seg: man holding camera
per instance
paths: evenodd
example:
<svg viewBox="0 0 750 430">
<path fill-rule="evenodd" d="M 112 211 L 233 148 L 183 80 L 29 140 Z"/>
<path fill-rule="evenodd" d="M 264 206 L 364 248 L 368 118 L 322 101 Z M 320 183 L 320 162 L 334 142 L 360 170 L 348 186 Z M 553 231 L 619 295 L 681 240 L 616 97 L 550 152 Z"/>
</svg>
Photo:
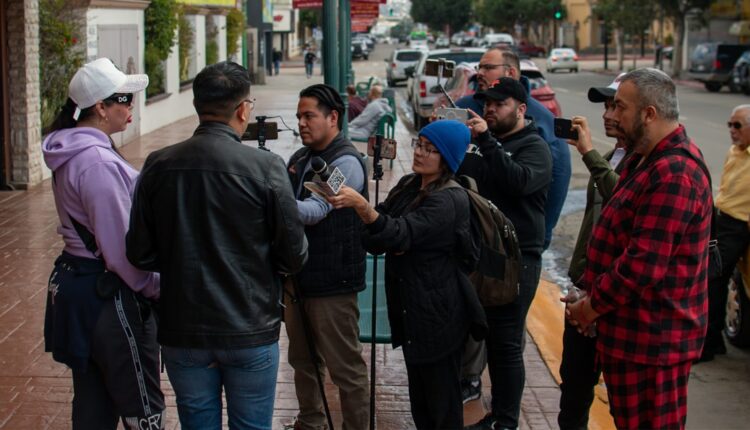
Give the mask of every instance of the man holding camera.
<svg viewBox="0 0 750 430">
<path fill-rule="evenodd" d="M 194 104 L 201 123 L 189 140 L 153 152 L 147 158 L 134 193 L 129 232 L 126 237 L 127 257 L 137 268 L 161 273 L 158 338 L 169 377 L 175 391 L 179 417 L 183 428 L 198 429 L 220 428 L 222 421 L 222 387 L 227 398 L 228 420 L 230 428 L 256 428 L 271 429 L 279 358 L 278 341 L 281 323 L 282 274 L 299 272 L 307 256 L 307 243 L 282 158 L 272 153 L 242 145 L 241 138 L 250 118 L 254 102 L 250 95 L 250 78 L 246 68 L 231 62 L 222 62 L 205 67 L 193 80 Z"/>
<path fill-rule="evenodd" d="M 615 108 L 614 98 L 622 73 L 608 87 L 591 87 L 588 92 L 588 101 L 604 104 L 603 120 L 606 136 L 616 139 L 615 147 L 602 156 L 592 145 L 591 133 L 585 117 L 572 117 L 572 129 L 577 132 L 578 137 L 569 141 L 579 152 L 585 165 L 591 174 L 588 184 L 586 205 L 583 219 L 571 261 L 568 274 L 572 282 L 576 284 L 583 274 L 586 264 L 586 248 L 594 224 L 598 218 L 603 206 L 612 194 L 625 160 L 631 152 L 625 149 L 625 142 L 618 130 L 613 115 Z M 562 381 L 561 386 L 560 411 L 557 419 L 561 430 L 585 430 L 588 426 L 589 410 L 594 398 L 594 388 L 598 383 L 601 372 L 596 362 L 596 338 L 579 333 L 576 328 L 566 321 L 563 338 L 563 351 L 560 373 Z M 575 287 L 571 287 L 569 295 L 562 301 L 574 302 L 572 294 L 578 293 Z"/>
<path fill-rule="evenodd" d="M 553 229 L 557 223 L 567 194 L 571 173 L 571 165 L 570 152 L 566 143 L 554 135 L 553 116 L 549 110 L 533 97 L 529 96 L 527 102 L 526 116 L 532 119 L 540 136 L 548 143 L 553 159 L 552 181 L 550 185 L 545 208 L 545 229 L 544 250 L 550 245 Z M 519 58 L 515 53 L 505 48 L 492 48 L 483 54 L 477 67 L 476 80 L 477 92 L 485 91 L 498 79 L 502 77 L 509 77 L 519 81 L 524 87 L 527 93 L 530 94 L 530 85 L 528 79 L 521 75 Z M 479 115 L 483 116 L 484 100 L 478 100 L 472 96 L 466 96 L 456 101 L 457 107 L 472 110 Z"/>
<path fill-rule="evenodd" d="M 288 171 L 296 198 L 299 216 L 305 225 L 305 232 L 310 244 L 309 259 L 297 277 L 291 296 L 286 297 L 285 321 L 289 340 L 289 363 L 294 369 L 295 387 L 300 410 L 294 427 L 302 429 L 326 429 L 326 418 L 316 376 L 319 363 L 325 363 L 332 380 L 339 388 L 344 429 L 366 429 L 369 424 L 369 388 L 366 365 L 361 355 L 362 349 L 359 338 L 357 293 L 365 289 L 366 254 L 360 239 L 361 220 L 352 208 L 334 209 L 325 199 L 310 192 L 303 183 L 313 179 L 312 159 L 319 156 L 330 169 L 338 168 L 346 179 L 346 184 L 367 198 L 368 194 L 365 165 L 361 155 L 341 131 L 344 119 L 344 104 L 336 89 L 324 84 L 316 84 L 301 91 L 297 114 L 301 139 L 305 147 L 293 154 L 288 163 Z M 311 336 L 316 356 L 312 357 L 307 335 Z"/>
<path fill-rule="evenodd" d="M 539 135 L 533 122 L 525 119 L 528 97 L 526 90 L 519 81 L 509 77 L 502 77 L 492 86 L 474 96 L 484 103 L 484 119 L 470 110 L 471 117 L 467 122 L 477 146 L 466 155 L 457 174 L 470 176 L 476 180 L 479 193 L 493 202 L 512 222 L 516 230 L 522 255 L 519 294 L 515 301 L 505 305 L 485 308 L 489 330 L 486 340 L 487 357 L 492 389 L 492 412 L 470 429 L 517 428 L 525 376 L 523 357 L 525 333 L 525 319 L 539 281 L 544 240 L 544 209 L 552 175 L 552 159 L 548 145 Z"/>
</svg>

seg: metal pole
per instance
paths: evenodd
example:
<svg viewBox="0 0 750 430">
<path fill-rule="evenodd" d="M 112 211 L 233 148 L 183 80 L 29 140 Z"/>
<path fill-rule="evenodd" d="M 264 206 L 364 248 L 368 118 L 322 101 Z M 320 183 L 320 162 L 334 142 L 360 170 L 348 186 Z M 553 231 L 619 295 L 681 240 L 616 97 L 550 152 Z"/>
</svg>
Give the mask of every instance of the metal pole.
<svg viewBox="0 0 750 430">
<path fill-rule="evenodd" d="M 344 120 L 342 124 L 342 132 L 348 137 L 348 95 L 346 92 L 346 87 L 348 84 L 348 72 L 347 59 L 351 60 L 351 37 L 347 32 L 347 27 L 346 23 L 350 21 L 350 0 L 339 0 L 339 21 L 338 34 L 339 38 L 338 51 L 338 64 L 339 68 L 338 73 L 338 91 L 339 91 L 345 106 L 344 116 Z"/>
<path fill-rule="evenodd" d="M 370 375 L 370 430 L 375 430 L 375 411 L 376 397 L 375 393 L 376 379 L 376 354 L 377 292 L 378 266 L 378 255 L 373 255 L 372 293 L 371 322 L 371 361 L 370 366 L 371 370 Z M 381 153 L 383 139 L 383 135 L 377 134 L 374 147 L 373 170 L 373 178 L 375 181 L 375 198 L 374 196 L 375 207 L 379 202 L 379 183 L 383 176 Z"/>
<path fill-rule="evenodd" d="M 337 9 L 337 4 L 338 0 L 323 0 L 323 51 L 322 49 L 324 79 L 324 83 L 338 89 L 339 82 L 338 75 L 338 69 L 336 66 L 338 59 Z"/>
<path fill-rule="evenodd" d="M 348 85 L 348 72 L 349 74 L 347 59 L 351 60 L 351 36 L 348 32 L 347 23 L 351 21 L 350 16 L 350 0 L 339 0 L 339 21 L 338 34 L 339 38 L 338 51 L 339 59 L 338 63 L 339 69 L 339 84 L 338 89 L 341 94 L 345 93 L 346 86 Z"/>
</svg>

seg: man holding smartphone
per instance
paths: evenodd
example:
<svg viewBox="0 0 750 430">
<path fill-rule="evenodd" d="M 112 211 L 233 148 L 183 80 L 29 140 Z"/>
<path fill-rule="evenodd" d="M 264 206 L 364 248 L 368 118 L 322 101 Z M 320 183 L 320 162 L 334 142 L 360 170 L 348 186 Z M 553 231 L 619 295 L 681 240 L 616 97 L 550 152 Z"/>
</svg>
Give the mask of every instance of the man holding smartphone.
<svg viewBox="0 0 750 430">
<path fill-rule="evenodd" d="M 583 219 L 571 261 L 568 274 L 574 285 L 582 277 L 586 264 L 586 248 L 593 226 L 598 218 L 602 207 L 612 194 L 623 165 L 622 161 L 630 154 L 612 116 L 615 109 L 614 97 L 623 73 L 607 87 L 593 87 L 589 89 L 588 98 L 592 103 L 604 103 L 603 119 L 606 137 L 616 138 L 615 147 L 602 156 L 592 145 L 591 134 L 586 118 L 578 116 L 572 118 L 572 131 L 577 132 L 577 138 L 567 142 L 577 149 L 591 175 L 588 183 L 586 206 Z M 594 387 L 598 383 L 601 371 L 596 362 L 596 338 L 579 333 L 576 328 L 566 321 L 563 338 L 563 354 L 560 368 L 561 384 L 560 412 L 558 416 L 558 424 L 562 430 L 586 430 L 588 423 L 589 410 L 594 398 Z M 574 303 L 572 295 L 578 289 L 571 287 L 568 295 L 561 301 Z"/>
<path fill-rule="evenodd" d="M 484 103 L 484 118 L 470 110 L 472 116 L 467 122 L 478 150 L 467 154 L 457 173 L 476 179 L 479 193 L 493 202 L 512 222 L 515 227 L 521 251 L 521 265 L 519 297 L 506 305 L 485 307 L 489 330 L 486 340 L 487 358 L 492 388 L 492 411 L 470 429 L 517 428 L 525 379 L 523 356 L 526 316 L 539 282 L 544 241 L 544 210 L 552 175 L 552 158 L 549 147 L 539 135 L 533 122 L 525 118 L 528 96 L 523 84 L 512 78 L 503 76 L 496 84 L 474 96 Z"/>
</svg>

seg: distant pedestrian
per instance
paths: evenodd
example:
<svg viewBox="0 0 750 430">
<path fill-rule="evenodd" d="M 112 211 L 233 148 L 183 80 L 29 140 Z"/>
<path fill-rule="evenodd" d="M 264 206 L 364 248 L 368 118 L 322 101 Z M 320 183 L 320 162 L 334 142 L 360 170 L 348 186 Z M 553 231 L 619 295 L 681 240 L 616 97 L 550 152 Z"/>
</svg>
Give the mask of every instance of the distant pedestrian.
<svg viewBox="0 0 750 430">
<path fill-rule="evenodd" d="M 59 218 L 58 232 L 62 235 L 64 246 L 50 277 L 44 328 L 45 350 L 52 353 L 54 360 L 65 364 L 72 369 L 73 385 L 72 426 L 73 430 L 116 429 L 120 419 L 128 430 L 142 429 L 157 430 L 164 428 L 164 397 L 160 388 L 159 357 L 155 319 L 147 299 L 156 300 L 160 297 L 159 275 L 138 270 L 126 260 L 125 241 L 131 206 L 131 196 L 139 173 L 115 150 L 110 135 L 125 130 L 131 121 L 134 93 L 143 91 L 148 84 L 148 75 L 124 75 L 109 59 L 101 58 L 87 64 L 78 70 L 69 84 L 67 101 L 49 129 L 42 148 L 45 162 L 52 171 L 52 189 Z"/>
<path fill-rule="evenodd" d="M 280 72 L 280 69 L 281 63 L 283 56 L 282 52 L 276 48 L 274 48 L 272 54 L 273 63 L 275 75 L 279 76 Z"/>
<path fill-rule="evenodd" d="M 317 56 L 314 48 L 308 45 L 306 45 L 303 54 L 306 76 L 309 79 L 313 75 L 314 65 L 315 60 L 316 62 Z"/>
<path fill-rule="evenodd" d="M 726 348 L 722 333 L 725 327 L 727 293 L 727 285 L 739 258 L 743 256 L 750 243 L 750 234 L 748 223 L 750 223 L 750 195 L 745 187 L 750 183 L 750 105 L 741 105 L 734 108 L 728 124 L 732 144 L 727 153 L 718 194 L 716 198 L 716 222 L 718 246 L 721 257 L 722 272 L 720 276 L 709 279 L 709 323 L 704 348 L 699 361 L 711 361 L 716 354 L 726 354 Z"/>
</svg>

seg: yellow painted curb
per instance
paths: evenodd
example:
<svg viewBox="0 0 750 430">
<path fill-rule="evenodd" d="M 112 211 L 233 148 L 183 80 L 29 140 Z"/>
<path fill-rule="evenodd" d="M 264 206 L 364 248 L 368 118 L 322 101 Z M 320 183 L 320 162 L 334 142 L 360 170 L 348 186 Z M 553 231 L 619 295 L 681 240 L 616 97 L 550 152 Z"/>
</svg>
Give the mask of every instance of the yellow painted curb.
<svg viewBox="0 0 750 430">
<path fill-rule="evenodd" d="M 559 300 L 561 295 L 559 286 L 549 282 L 541 280 L 526 320 L 528 330 L 535 342 L 543 359 L 557 383 L 561 382 L 559 371 L 562 355 L 563 324 L 564 320 L 564 306 Z M 609 411 L 606 390 L 601 382 L 595 389 L 596 396 L 590 412 L 589 425 L 589 430 L 607 430 L 616 429 Z"/>
</svg>

